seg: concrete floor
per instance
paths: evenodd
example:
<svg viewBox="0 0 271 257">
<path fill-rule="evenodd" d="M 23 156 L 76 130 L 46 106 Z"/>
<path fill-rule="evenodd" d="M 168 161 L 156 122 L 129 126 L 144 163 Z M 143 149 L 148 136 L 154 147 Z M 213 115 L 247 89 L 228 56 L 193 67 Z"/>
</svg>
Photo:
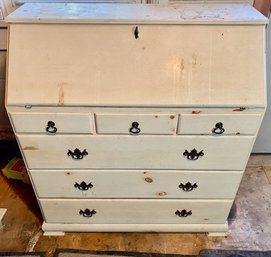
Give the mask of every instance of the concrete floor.
<svg viewBox="0 0 271 257">
<path fill-rule="evenodd" d="M 8 208 L 0 226 L 0 251 L 45 251 L 51 257 L 56 248 L 69 248 L 87 250 L 120 251 L 147 252 L 179 254 L 198 254 L 201 249 L 231 249 L 254 250 L 271 250 L 271 184 L 271 155 L 252 155 L 250 159 L 229 218 L 229 230 L 226 238 L 214 237 L 209 237 L 204 233 L 94 233 L 67 233 L 62 237 L 46 237 L 42 235 L 41 227 L 42 219 L 34 194 L 31 187 L 20 182 L 9 180 L 0 175 L 0 208 Z"/>
</svg>

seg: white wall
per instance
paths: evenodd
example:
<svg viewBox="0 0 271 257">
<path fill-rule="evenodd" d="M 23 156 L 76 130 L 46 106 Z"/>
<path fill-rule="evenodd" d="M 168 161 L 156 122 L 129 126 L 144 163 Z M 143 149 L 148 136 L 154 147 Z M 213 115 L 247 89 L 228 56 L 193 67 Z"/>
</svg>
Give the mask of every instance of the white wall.
<svg viewBox="0 0 271 257">
<path fill-rule="evenodd" d="M 248 3 L 252 5 L 253 5 L 254 0 L 168 0 L 168 2 L 173 3 L 183 2 L 187 3 L 200 2 L 204 3 L 204 2 L 221 3 L 221 2 L 228 3 Z"/>
<path fill-rule="evenodd" d="M 256 153 L 271 153 L 271 71 L 271 24 L 267 26 L 266 47 L 266 56 L 267 78 L 267 110 L 261 127 L 256 141 L 254 147 L 253 152 Z M 271 17 L 269 21 L 270 23 L 271 21 Z"/>
<path fill-rule="evenodd" d="M 1 11 L 4 17 L 6 16 L 14 10 L 16 9 L 16 5 L 14 1 L 15 0 L 0 0 L 0 5 Z"/>
</svg>

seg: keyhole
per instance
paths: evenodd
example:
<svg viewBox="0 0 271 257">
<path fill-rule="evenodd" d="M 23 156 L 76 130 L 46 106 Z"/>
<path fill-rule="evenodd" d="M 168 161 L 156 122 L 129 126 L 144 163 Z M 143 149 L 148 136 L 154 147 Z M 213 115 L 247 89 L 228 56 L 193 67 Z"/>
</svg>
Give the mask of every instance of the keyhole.
<svg viewBox="0 0 271 257">
<path fill-rule="evenodd" d="M 137 26 L 136 25 L 134 32 L 135 39 L 138 39 L 139 37 L 139 30 Z"/>
</svg>

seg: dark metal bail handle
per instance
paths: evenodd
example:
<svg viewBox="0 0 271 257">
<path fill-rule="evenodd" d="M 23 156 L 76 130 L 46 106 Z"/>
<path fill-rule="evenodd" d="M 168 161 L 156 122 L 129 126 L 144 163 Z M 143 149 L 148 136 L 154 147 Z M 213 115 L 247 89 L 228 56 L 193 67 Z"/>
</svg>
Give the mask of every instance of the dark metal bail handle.
<svg viewBox="0 0 271 257">
<path fill-rule="evenodd" d="M 137 39 L 139 38 L 139 30 L 137 25 L 134 30 L 134 34 L 136 40 Z"/>
<path fill-rule="evenodd" d="M 131 127 L 129 130 L 130 133 L 134 134 L 138 134 L 142 131 L 141 130 L 139 127 L 139 123 L 137 122 L 132 122 Z"/>
<path fill-rule="evenodd" d="M 88 153 L 85 148 L 82 152 L 77 148 L 72 152 L 72 151 L 68 149 L 67 155 L 72 157 L 74 159 L 83 159 L 84 157 L 84 156 L 88 155 Z"/>
<path fill-rule="evenodd" d="M 188 192 L 192 191 L 198 187 L 197 183 L 192 184 L 189 182 L 188 181 L 185 185 L 181 183 L 180 182 L 179 188 L 186 192 Z"/>
<path fill-rule="evenodd" d="M 86 182 L 82 181 L 80 184 L 76 182 L 74 185 L 74 187 L 79 189 L 80 190 L 85 191 L 93 187 L 92 183 L 90 182 L 88 185 Z"/>
<path fill-rule="evenodd" d="M 183 156 L 187 157 L 188 160 L 196 160 L 200 157 L 204 156 L 203 150 L 202 150 L 199 152 L 197 152 L 197 151 L 195 148 L 189 152 L 187 151 L 189 150 L 185 150 L 185 152 L 183 152 Z"/>
<path fill-rule="evenodd" d="M 80 210 L 79 213 L 81 216 L 82 214 L 84 218 L 85 217 L 89 218 L 96 214 L 97 213 L 94 208 L 91 212 L 89 209 L 85 209 L 84 212 L 81 208 Z"/>
<path fill-rule="evenodd" d="M 187 217 L 192 215 L 192 210 L 188 211 L 187 212 L 184 208 L 182 211 L 177 210 L 175 213 L 175 215 L 179 216 L 180 217 Z"/>
<path fill-rule="evenodd" d="M 48 121 L 46 129 L 47 132 L 53 134 L 57 132 L 57 128 L 55 127 L 55 123 L 52 121 Z"/>
<path fill-rule="evenodd" d="M 217 134 L 222 134 L 226 131 L 225 130 L 223 127 L 223 123 L 221 122 L 219 122 L 215 124 L 215 128 L 213 128 L 212 133 Z"/>
</svg>

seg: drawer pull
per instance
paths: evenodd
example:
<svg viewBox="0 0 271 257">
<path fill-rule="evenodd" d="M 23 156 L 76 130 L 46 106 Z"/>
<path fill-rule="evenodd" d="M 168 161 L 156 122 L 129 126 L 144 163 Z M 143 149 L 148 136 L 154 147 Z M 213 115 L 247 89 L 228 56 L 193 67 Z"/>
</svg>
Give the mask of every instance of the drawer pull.
<svg viewBox="0 0 271 257">
<path fill-rule="evenodd" d="M 93 187 L 92 183 L 90 182 L 89 184 L 85 184 L 87 183 L 83 181 L 83 182 L 80 183 L 80 184 L 76 182 L 74 185 L 74 187 L 79 189 L 80 190 L 85 191 Z"/>
<path fill-rule="evenodd" d="M 219 122 L 215 124 L 215 128 L 213 128 L 212 132 L 215 134 L 223 134 L 225 130 L 223 127 L 223 123 L 221 122 Z"/>
<path fill-rule="evenodd" d="M 192 214 L 192 210 L 188 211 L 187 212 L 184 208 L 182 211 L 177 210 L 175 213 L 176 215 L 180 217 L 185 217 L 193 215 Z"/>
<path fill-rule="evenodd" d="M 47 132 L 53 134 L 57 132 L 57 128 L 55 127 L 55 123 L 52 121 L 48 121 L 46 129 Z"/>
<path fill-rule="evenodd" d="M 198 158 L 203 156 L 204 154 L 202 149 L 199 153 L 198 153 L 196 149 L 195 148 L 189 152 L 186 150 L 185 151 L 183 154 L 183 156 L 186 156 L 188 160 L 197 160 Z"/>
<path fill-rule="evenodd" d="M 180 190 L 181 188 L 182 190 L 187 192 L 192 191 L 198 187 L 197 183 L 194 183 L 193 185 L 189 182 L 188 181 L 185 185 L 181 183 L 179 186 Z"/>
<path fill-rule="evenodd" d="M 139 37 L 139 30 L 137 26 L 136 25 L 134 32 L 135 39 L 138 39 Z"/>
<path fill-rule="evenodd" d="M 85 148 L 82 153 L 77 147 L 74 151 L 73 153 L 71 150 L 68 150 L 68 151 L 67 155 L 72 157 L 74 159 L 83 159 L 84 156 L 88 155 L 88 153 Z"/>
<path fill-rule="evenodd" d="M 142 131 L 141 130 L 139 127 L 139 123 L 137 122 L 133 122 L 131 125 L 131 127 L 129 131 L 130 131 L 130 133 L 134 134 L 138 134 Z"/>
<path fill-rule="evenodd" d="M 85 209 L 84 211 L 80 209 L 79 214 L 84 216 L 85 217 L 89 218 L 96 214 L 96 212 L 94 208 L 91 212 L 89 209 Z"/>
</svg>

